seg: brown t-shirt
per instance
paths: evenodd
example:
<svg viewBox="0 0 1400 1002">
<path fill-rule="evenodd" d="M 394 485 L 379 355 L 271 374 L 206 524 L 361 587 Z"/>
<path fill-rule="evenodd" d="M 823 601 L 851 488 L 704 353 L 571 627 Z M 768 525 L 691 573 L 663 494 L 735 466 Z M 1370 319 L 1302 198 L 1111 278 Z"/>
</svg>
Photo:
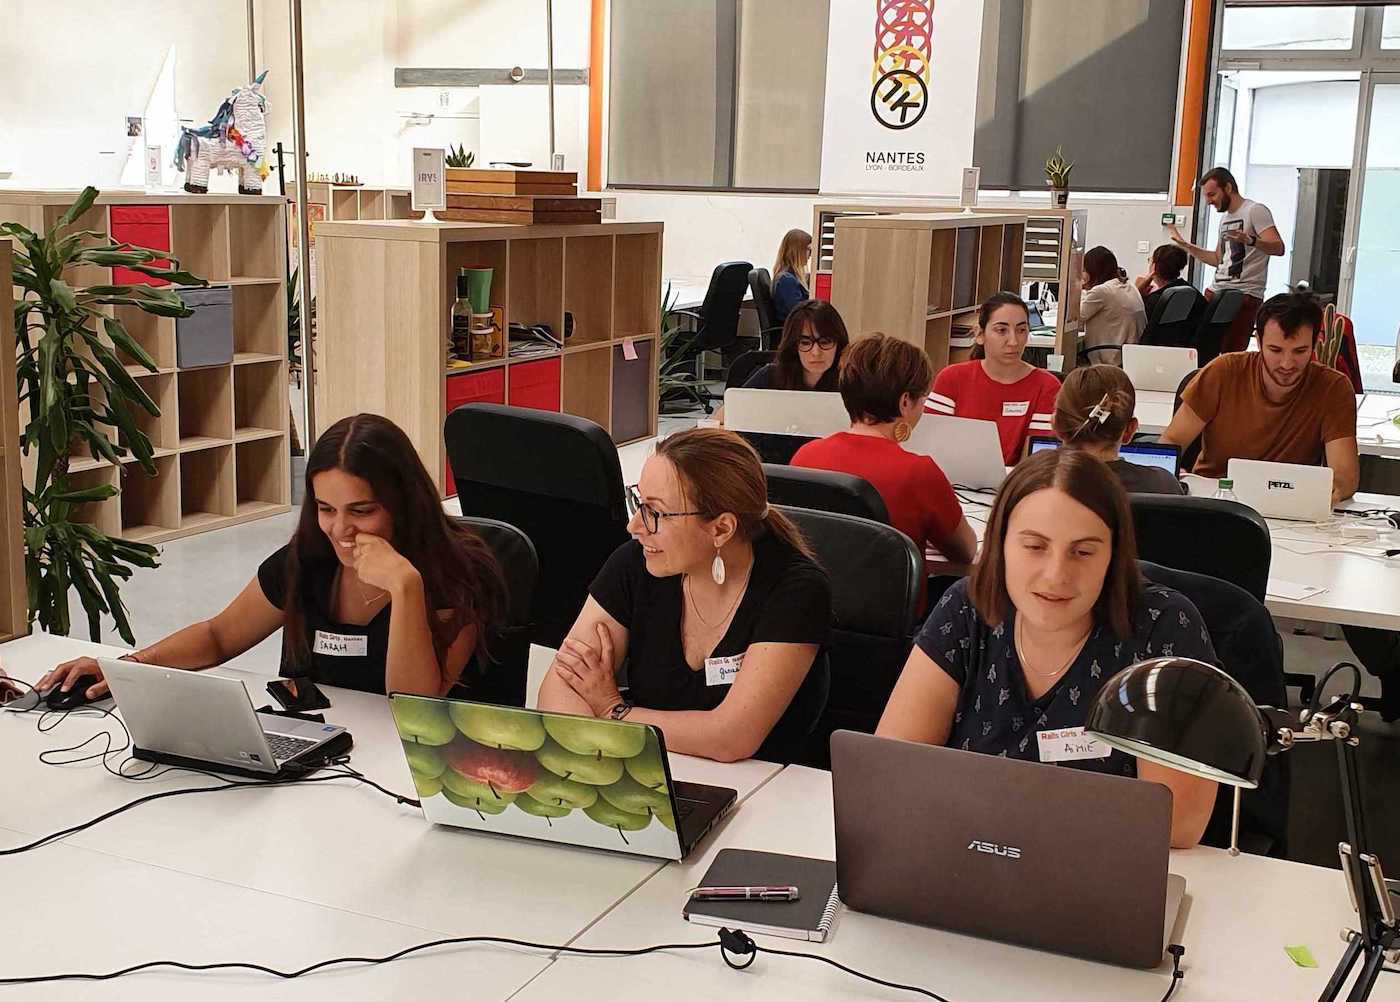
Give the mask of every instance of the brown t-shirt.
<svg viewBox="0 0 1400 1002">
<path fill-rule="evenodd" d="M 1202 449 L 1193 473 L 1212 478 L 1224 477 L 1231 458 L 1311 465 L 1323 462 L 1325 443 L 1356 436 L 1356 400 L 1349 380 L 1342 373 L 1313 361 L 1296 391 L 1284 403 L 1269 402 L 1262 390 L 1263 360 L 1257 351 L 1223 354 L 1203 368 L 1183 393 L 1183 402 L 1206 423 L 1202 435 Z"/>
</svg>

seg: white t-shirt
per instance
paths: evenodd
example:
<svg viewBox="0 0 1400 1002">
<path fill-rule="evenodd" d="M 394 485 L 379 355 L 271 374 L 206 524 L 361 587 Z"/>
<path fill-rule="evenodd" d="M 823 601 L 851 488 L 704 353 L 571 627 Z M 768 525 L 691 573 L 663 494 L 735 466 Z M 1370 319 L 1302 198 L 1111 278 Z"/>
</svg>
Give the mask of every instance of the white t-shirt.
<svg viewBox="0 0 1400 1002">
<path fill-rule="evenodd" d="M 1212 286 L 1214 290 L 1236 289 L 1245 295 L 1262 299 L 1267 280 L 1269 256 L 1257 247 L 1225 240 L 1224 233 L 1242 229 L 1245 234 L 1256 240 L 1260 232 L 1275 225 L 1271 212 L 1266 206 L 1245 198 L 1237 211 L 1225 213 L 1221 220 L 1218 248 L 1221 258 L 1216 270 Z"/>
</svg>

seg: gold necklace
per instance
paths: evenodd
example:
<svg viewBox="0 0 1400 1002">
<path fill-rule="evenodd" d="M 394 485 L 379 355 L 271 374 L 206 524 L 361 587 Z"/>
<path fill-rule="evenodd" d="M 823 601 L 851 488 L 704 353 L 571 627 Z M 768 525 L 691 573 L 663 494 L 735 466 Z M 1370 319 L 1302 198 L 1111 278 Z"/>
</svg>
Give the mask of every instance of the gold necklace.
<svg viewBox="0 0 1400 1002">
<path fill-rule="evenodd" d="M 1024 654 L 1022 644 L 1022 631 L 1021 620 L 1018 616 L 1014 630 L 1014 645 L 1022 669 L 1033 675 L 1043 678 L 1054 678 L 1065 672 L 1074 662 L 1078 657 L 1093 630 L 1092 624 L 1079 642 L 1075 645 L 1069 658 L 1055 671 L 1048 673 L 1037 671 L 1030 667 L 1028 660 Z"/>
<path fill-rule="evenodd" d="M 364 583 L 356 575 L 355 580 L 357 597 L 361 602 L 364 607 L 369 607 L 389 593 L 382 589 L 375 588 L 376 594 L 366 599 L 361 588 Z M 341 575 L 341 581 L 344 582 L 344 574 L 342 568 Z"/>
<path fill-rule="evenodd" d="M 752 562 L 742 583 L 736 592 L 736 596 L 723 617 L 715 622 L 706 619 L 700 611 L 694 599 L 690 586 L 690 575 L 686 574 L 683 578 L 683 590 L 692 609 L 696 616 L 704 626 L 712 628 L 716 625 L 727 622 L 732 615 L 746 590 L 747 584 L 752 568 Z"/>
</svg>

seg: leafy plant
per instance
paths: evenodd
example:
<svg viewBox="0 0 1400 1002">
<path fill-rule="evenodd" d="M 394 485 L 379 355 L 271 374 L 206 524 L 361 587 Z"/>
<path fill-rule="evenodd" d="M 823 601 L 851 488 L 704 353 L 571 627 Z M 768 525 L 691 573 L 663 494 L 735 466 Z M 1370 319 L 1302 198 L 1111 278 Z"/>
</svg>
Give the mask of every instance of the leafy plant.
<svg viewBox="0 0 1400 1002">
<path fill-rule="evenodd" d="M 1044 169 L 1048 185 L 1054 188 L 1064 189 L 1069 187 L 1071 172 L 1075 163 L 1064 160 L 1061 146 L 1057 146 L 1055 153 L 1046 159 Z"/>
<path fill-rule="evenodd" d="M 689 350 L 698 336 L 697 331 L 685 329 L 680 322 L 681 313 L 675 310 L 680 293 L 674 293 L 669 282 L 662 294 L 659 339 L 660 364 L 659 369 L 659 399 L 663 406 L 684 401 L 703 407 L 707 405 L 703 393 L 706 384 L 695 373 L 695 357 Z"/>
<path fill-rule="evenodd" d="M 93 456 L 117 465 L 129 452 L 147 475 L 156 474 L 151 443 L 136 422 L 137 408 L 157 417 L 160 409 L 128 372 L 118 351 L 153 372 L 157 364 L 104 307 L 127 305 L 161 317 L 185 317 L 192 313 L 173 289 L 111 284 L 75 288 L 62 276 L 73 266 L 123 267 L 181 285 L 207 285 L 205 281 L 179 269 L 177 260 L 168 269 L 152 263 L 170 254 L 113 242 L 102 234 L 71 228 L 93 205 L 100 192 L 89 186 L 43 236 L 15 223 L 0 224 L 0 234 L 16 240 L 13 282 L 23 293 L 14 306 L 18 394 L 22 421 L 28 408 L 20 446 L 26 458 L 36 453 L 24 488 L 23 513 L 29 617 L 51 633 L 66 635 L 71 628 L 68 591 L 75 588 L 87 615 L 90 639 L 99 640 L 102 614 L 110 615 L 123 640 L 135 644 L 118 583 L 130 578 L 133 567 L 157 567 L 155 546 L 109 537 L 92 525 L 76 520 L 81 505 L 103 502 L 120 493 L 116 485 L 76 486 L 69 471 L 75 449 L 84 448 Z M 116 429 L 124 446 L 109 439 L 106 429 Z"/>
<path fill-rule="evenodd" d="M 449 143 L 445 166 L 456 168 L 470 168 L 474 162 L 474 153 L 465 150 L 464 145 L 460 144 L 455 148 Z"/>
</svg>

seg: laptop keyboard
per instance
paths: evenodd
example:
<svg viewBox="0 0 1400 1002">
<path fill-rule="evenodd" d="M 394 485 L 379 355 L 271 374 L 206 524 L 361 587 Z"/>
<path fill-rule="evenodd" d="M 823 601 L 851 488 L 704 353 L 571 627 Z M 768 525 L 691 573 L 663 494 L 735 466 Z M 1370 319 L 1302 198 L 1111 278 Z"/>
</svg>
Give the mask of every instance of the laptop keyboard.
<svg viewBox="0 0 1400 1002">
<path fill-rule="evenodd" d="M 275 761 L 280 762 L 288 761 L 316 745 L 316 741 L 309 740 L 290 736 L 265 732 L 265 736 Z"/>
</svg>

